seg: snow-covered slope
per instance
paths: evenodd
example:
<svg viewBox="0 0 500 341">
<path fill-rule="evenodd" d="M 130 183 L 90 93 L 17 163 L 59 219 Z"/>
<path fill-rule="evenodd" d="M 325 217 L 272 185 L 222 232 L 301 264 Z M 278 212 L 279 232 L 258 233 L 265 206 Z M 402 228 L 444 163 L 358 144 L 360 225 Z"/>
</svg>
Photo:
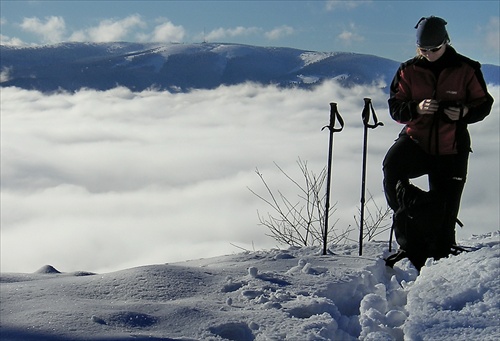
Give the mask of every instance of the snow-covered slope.
<svg viewBox="0 0 500 341">
<path fill-rule="evenodd" d="M 106 90 L 119 86 L 124 86 L 134 91 L 140 91 L 150 88 L 175 92 L 193 89 L 212 89 L 222 85 L 232 85 L 247 82 L 254 82 L 262 84 L 274 84 L 284 87 L 308 88 L 328 79 L 335 79 L 345 86 L 351 86 L 357 84 L 378 84 L 384 88 L 391 80 L 400 62 L 375 56 L 342 52 L 319 52 L 280 47 L 263 47 L 235 44 L 212 43 L 190 44 L 117 43 L 65 43 L 35 47 L 26 47 L 0 46 L 2 75 L 0 82 L 0 86 L 15 86 L 26 89 L 34 89 L 46 92 L 57 90 L 75 91 L 84 88 Z M 482 65 L 486 81 L 491 84 L 500 84 L 500 67 L 493 65 Z"/>
<path fill-rule="evenodd" d="M 207 43 L 197 44 L 171 44 L 167 45 L 127 43 L 64 43 L 39 47 L 17 47 L 1 46 L 2 86 L 10 86 L 47 91 L 62 89 L 71 91 L 86 88 L 105 90 L 121 85 L 136 91 L 152 88 L 173 91 L 185 91 L 195 88 L 211 89 L 223 85 L 232 85 L 250 81 L 265 84 L 276 84 L 286 87 L 290 86 L 307 87 L 327 79 L 338 78 L 346 85 L 359 84 L 369 84 L 380 81 L 389 82 L 397 68 L 398 62 L 374 56 L 349 53 L 326 53 L 278 47 L 262 47 L 234 44 Z"/>
<path fill-rule="evenodd" d="M 489 340 L 497 340 L 500 336 L 498 297 L 500 293 L 499 270 L 500 252 L 499 233 L 470 238 L 465 243 L 479 250 L 438 261 L 429 260 L 420 274 L 405 260 L 392 269 L 385 267 L 382 257 L 387 254 L 387 243 L 371 242 L 366 244 L 363 258 L 357 255 L 357 245 L 332 247 L 333 254 L 323 257 L 313 248 L 296 248 L 263 252 L 250 252 L 172 264 L 152 265 L 103 274 L 80 272 L 59 273 L 55 268 L 46 265 L 33 274 L 5 273 L 1 275 L 1 321 L 0 336 L 2 340 L 245 340 Z"/>
<path fill-rule="evenodd" d="M 0 46 L 1 59 L 0 64 L 1 73 L 0 86 L 15 86 L 26 89 L 34 89 L 46 92 L 60 90 L 75 91 L 84 88 L 106 90 L 119 86 L 124 86 L 135 92 L 150 88 L 175 92 L 196 89 L 212 89 L 222 85 L 232 85 L 247 82 L 254 82 L 262 84 L 274 84 L 284 87 L 308 88 L 328 79 L 335 79 L 345 86 L 351 86 L 357 84 L 378 84 L 384 88 L 391 80 L 400 62 L 375 56 L 342 52 L 319 52 L 280 47 L 263 47 L 235 44 L 212 43 L 190 44 L 164 44 L 115 42 L 117 43 L 64 43 L 52 45 L 33 47 Z M 488 84 L 500 84 L 500 67 L 495 65 L 483 65 L 483 73 Z"/>
</svg>

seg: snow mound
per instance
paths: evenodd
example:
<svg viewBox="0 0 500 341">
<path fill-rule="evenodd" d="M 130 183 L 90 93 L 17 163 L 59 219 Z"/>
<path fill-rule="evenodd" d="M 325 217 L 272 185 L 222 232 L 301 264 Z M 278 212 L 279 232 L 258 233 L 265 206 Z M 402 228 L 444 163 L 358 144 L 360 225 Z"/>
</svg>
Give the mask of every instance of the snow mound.
<svg viewBox="0 0 500 341">
<path fill-rule="evenodd" d="M 500 340 L 500 305 L 499 301 L 500 285 L 500 248 L 498 243 L 490 246 L 485 246 L 476 251 L 461 255 L 458 267 L 455 259 L 449 258 L 423 268 L 421 274 L 408 290 L 408 309 L 410 313 L 410 317 L 404 328 L 405 335 L 412 340 L 424 339 L 441 340 L 459 339 L 474 340 Z"/>
<path fill-rule="evenodd" d="M 35 272 L 35 273 L 42 274 L 59 274 L 62 273 L 53 267 L 54 266 L 49 265 L 45 265 Z"/>
<path fill-rule="evenodd" d="M 292 340 L 496 340 L 500 335 L 498 298 L 500 293 L 499 273 L 500 233 L 472 238 L 464 243 L 478 250 L 437 261 L 429 260 L 419 276 L 409 261 L 403 260 L 392 269 L 385 266 L 383 259 L 387 254 L 387 242 L 370 242 L 365 244 L 363 257 L 355 256 L 356 244 L 332 247 L 333 254 L 322 256 L 317 248 L 296 248 L 245 253 L 171 264 L 151 265 L 109 273 L 83 276 L 55 273 L 47 266 L 44 271 L 31 274 L 1 274 L 1 317 L 0 336 L 2 340 L 229 340 L 237 341 Z"/>
</svg>

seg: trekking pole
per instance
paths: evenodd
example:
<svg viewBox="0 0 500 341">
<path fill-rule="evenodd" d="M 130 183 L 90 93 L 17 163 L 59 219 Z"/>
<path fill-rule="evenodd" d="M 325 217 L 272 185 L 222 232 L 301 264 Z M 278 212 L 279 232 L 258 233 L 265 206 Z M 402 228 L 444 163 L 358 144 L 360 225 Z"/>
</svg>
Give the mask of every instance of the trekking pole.
<svg viewBox="0 0 500 341">
<path fill-rule="evenodd" d="M 390 231 L 389 244 L 388 251 L 391 252 L 392 250 L 392 245 L 394 229 L 394 221 L 393 224 L 392 223 Z"/>
<path fill-rule="evenodd" d="M 364 215 L 365 198 L 366 168 L 367 150 L 368 132 L 368 128 L 374 129 L 379 126 L 383 126 L 383 123 L 378 121 L 377 117 L 375 112 L 370 98 L 364 98 L 364 107 L 362 113 L 362 119 L 364 127 L 363 157 L 362 162 L 362 172 L 361 195 L 361 209 L 360 224 L 359 247 L 359 256 L 362 256 L 363 242 Z M 374 124 L 370 124 L 369 121 L 372 113 Z"/>
<path fill-rule="evenodd" d="M 336 132 L 341 132 L 344 126 L 344 122 L 337 108 L 337 103 L 332 102 L 330 105 L 330 123 L 326 126 L 321 129 L 322 131 L 326 128 L 328 128 L 330 132 L 329 145 L 328 156 L 327 179 L 325 214 L 324 227 L 323 236 L 323 255 L 327 255 L 327 245 L 328 223 L 330 203 L 331 172 L 332 168 L 333 139 L 333 134 Z M 336 118 L 341 126 L 338 128 L 335 127 Z"/>
</svg>

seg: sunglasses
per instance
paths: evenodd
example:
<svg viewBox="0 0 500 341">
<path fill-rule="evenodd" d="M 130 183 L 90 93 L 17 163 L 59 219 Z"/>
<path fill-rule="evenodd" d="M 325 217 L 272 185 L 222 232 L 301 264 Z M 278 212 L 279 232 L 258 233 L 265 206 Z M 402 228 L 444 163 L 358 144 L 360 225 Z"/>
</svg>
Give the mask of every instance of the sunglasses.
<svg viewBox="0 0 500 341">
<path fill-rule="evenodd" d="M 433 53 L 438 51 L 443 47 L 445 43 L 444 43 L 440 45 L 432 48 L 426 48 L 418 47 L 420 51 L 424 53 L 427 52 L 433 52 Z"/>
</svg>

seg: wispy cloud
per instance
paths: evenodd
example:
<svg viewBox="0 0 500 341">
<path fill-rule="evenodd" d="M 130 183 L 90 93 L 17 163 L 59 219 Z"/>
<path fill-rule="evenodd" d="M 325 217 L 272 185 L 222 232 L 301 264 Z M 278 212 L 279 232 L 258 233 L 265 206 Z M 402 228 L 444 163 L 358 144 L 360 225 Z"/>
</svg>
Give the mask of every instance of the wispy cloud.
<svg viewBox="0 0 500 341">
<path fill-rule="evenodd" d="M 165 21 L 155 27 L 151 36 L 150 41 L 157 42 L 182 42 L 186 35 L 186 31 L 182 26 L 178 26 L 169 21 Z"/>
<path fill-rule="evenodd" d="M 23 30 L 34 34 L 40 37 L 46 43 L 56 43 L 62 41 L 66 31 L 66 26 L 64 18 L 56 16 L 52 16 L 50 17 L 46 17 L 44 21 L 36 17 L 24 18 L 20 26 Z"/>
<path fill-rule="evenodd" d="M 361 0 L 327 0 L 325 6 L 326 10 L 330 11 L 341 10 L 339 9 L 351 10 L 356 8 L 360 6 L 372 3 L 372 0 L 365 0 L 367 1 Z"/>
<path fill-rule="evenodd" d="M 344 43 L 348 45 L 349 45 L 354 42 L 359 42 L 364 40 L 364 37 L 357 33 L 357 28 L 355 24 L 351 23 L 348 28 L 344 29 L 337 37 L 339 39 Z"/>
<path fill-rule="evenodd" d="M 276 40 L 282 38 L 286 36 L 292 35 L 295 31 L 293 27 L 287 25 L 283 25 L 283 26 L 278 27 L 265 33 L 266 38 L 270 40 Z"/>
<path fill-rule="evenodd" d="M 227 39 L 242 37 L 246 37 L 254 35 L 263 35 L 269 40 L 277 40 L 290 35 L 294 34 L 295 31 L 293 27 L 286 25 L 282 25 L 271 30 L 264 32 L 263 28 L 255 27 L 246 27 L 240 26 L 232 28 L 218 28 L 211 31 L 205 34 L 203 38 L 207 41 L 221 41 Z"/>
<path fill-rule="evenodd" d="M 483 28 L 484 32 L 484 46 L 487 50 L 489 54 L 496 56 L 500 55 L 500 17 L 491 17 L 485 27 Z"/>
<path fill-rule="evenodd" d="M 93 27 L 75 32 L 71 35 L 70 40 L 75 41 L 107 42 L 122 40 L 134 29 L 138 27 L 145 27 L 146 25 L 139 15 L 135 14 L 119 20 L 106 19 L 100 22 L 98 26 Z"/>
<path fill-rule="evenodd" d="M 25 45 L 27 44 L 20 39 L 15 37 L 9 37 L 4 35 L 0 35 L 0 44 L 4 45 L 8 45 L 19 46 Z"/>
<path fill-rule="evenodd" d="M 238 37 L 247 36 L 261 32 L 261 29 L 256 27 L 247 27 L 240 26 L 232 28 L 218 28 L 213 30 L 209 32 L 204 36 L 207 41 L 215 41 L 222 40 L 226 38 L 231 38 Z"/>
<path fill-rule="evenodd" d="M 0 71 L 0 83 L 5 82 L 9 80 L 10 80 L 10 78 L 11 68 L 7 67 L 3 67 Z"/>
</svg>

